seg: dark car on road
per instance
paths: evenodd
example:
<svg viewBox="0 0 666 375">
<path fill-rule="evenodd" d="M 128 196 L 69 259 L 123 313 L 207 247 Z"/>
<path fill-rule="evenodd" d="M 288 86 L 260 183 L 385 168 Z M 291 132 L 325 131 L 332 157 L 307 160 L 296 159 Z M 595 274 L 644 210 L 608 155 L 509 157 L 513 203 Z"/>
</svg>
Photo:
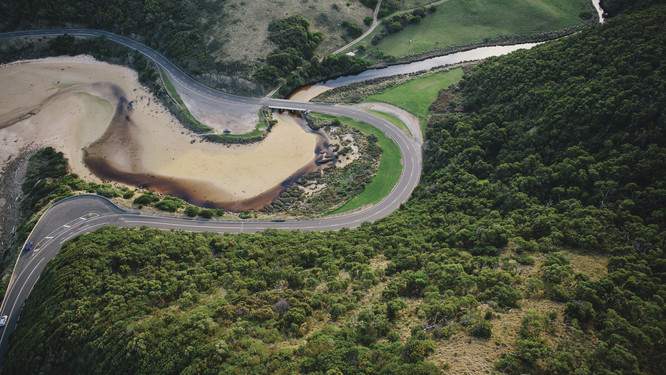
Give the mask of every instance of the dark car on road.
<svg viewBox="0 0 666 375">
<path fill-rule="evenodd" d="M 24 250 L 28 251 L 29 250 L 32 248 L 33 244 L 33 242 L 28 242 L 25 247 Z"/>
</svg>

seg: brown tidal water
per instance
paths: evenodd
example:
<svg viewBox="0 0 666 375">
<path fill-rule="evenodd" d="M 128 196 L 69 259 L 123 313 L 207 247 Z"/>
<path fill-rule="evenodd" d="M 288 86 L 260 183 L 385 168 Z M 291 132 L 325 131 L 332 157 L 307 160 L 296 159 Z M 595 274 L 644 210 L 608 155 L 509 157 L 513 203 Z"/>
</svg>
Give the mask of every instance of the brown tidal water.
<svg viewBox="0 0 666 375">
<path fill-rule="evenodd" d="M 109 84 L 118 102 L 114 115 L 107 129 L 101 137 L 83 149 L 83 162 L 94 175 L 105 181 L 113 181 L 154 191 L 158 193 L 178 197 L 192 204 L 205 207 L 223 209 L 236 212 L 260 209 L 269 204 L 283 191 L 294 184 L 304 174 L 324 168 L 319 162 L 324 156 L 333 156 L 326 137 L 320 133 L 312 131 L 300 118 L 296 119 L 305 131 L 316 134 L 317 140 L 313 153 L 315 157 L 313 161 L 296 171 L 283 182 L 252 198 L 241 200 L 234 200 L 230 194 L 212 183 L 200 180 L 174 177 L 152 173 L 146 169 L 141 160 L 142 144 L 137 126 L 132 120 L 132 103 L 127 101 L 125 93 L 117 86 Z M 289 146 L 285 144 L 285 152 L 289 152 Z M 196 147 L 195 143 L 190 147 Z"/>
</svg>

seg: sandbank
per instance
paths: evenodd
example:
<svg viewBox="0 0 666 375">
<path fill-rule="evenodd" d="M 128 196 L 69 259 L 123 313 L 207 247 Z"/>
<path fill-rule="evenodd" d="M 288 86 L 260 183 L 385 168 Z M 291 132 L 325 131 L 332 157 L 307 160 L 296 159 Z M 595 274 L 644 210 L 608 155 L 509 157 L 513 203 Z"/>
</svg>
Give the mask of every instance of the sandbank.
<svg viewBox="0 0 666 375">
<path fill-rule="evenodd" d="M 87 180 L 103 182 L 88 170 L 84 162 L 84 154 L 103 139 L 109 142 L 95 150 L 121 171 L 161 175 L 201 183 L 224 195 L 223 200 L 242 200 L 256 196 L 275 187 L 314 160 L 317 136 L 305 130 L 293 119 L 286 115 L 277 115 L 279 122 L 263 142 L 250 145 L 227 146 L 205 142 L 182 127 L 152 96 L 138 81 L 136 72 L 128 68 L 100 62 L 88 56 L 76 56 L 24 61 L 5 65 L 0 68 L 0 81 L 4 83 L 0 89 L 0 168 L 23 149 L 52 146 L 66 155 L 72 171 Z M 117 115 L 117 109 L 125 98 L 129 130 L 118 135 L 109 133 L 109 125 Z"/>
</svg>

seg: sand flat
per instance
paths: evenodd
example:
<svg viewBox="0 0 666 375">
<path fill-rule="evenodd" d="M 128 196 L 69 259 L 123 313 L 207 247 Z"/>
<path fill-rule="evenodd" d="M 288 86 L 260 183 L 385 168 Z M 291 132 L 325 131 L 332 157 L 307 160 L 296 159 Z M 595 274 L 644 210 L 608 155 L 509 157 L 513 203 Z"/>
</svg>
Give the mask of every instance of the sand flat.
<svg viewBox="0 0 666 375">
<path fill-rule="evenodd" d="M 317 84 L 315 85 L 311 85 L 301 89 L 293 93 L 289 98 L 291 100 L 308 102 L 315 97 L 322 93 L 332 89 L 332 87 L 328 87 L 323 84 Z"/>
<path fill-rule="evenodd" d="M 162 148 L 157 143 L 145 144 L 144 153 L 153 157 L 143 157 L 145 168 L 160 174 L 182 178 L 209 181 L 230 194 L 236 200 L 251 198 L 281 183 L 299 169 L 312 162 L 315 156 L 316 138 L 313 134 L 307 133 L 290 116 L 275 114 L 278 122 L 263 142 L 251 145 L 221 146 L 216 144 L 204 143 L 189 144 L 189 138 L 175 136 L 174 141 Z M 147 128 L 142 130 L 147 138 L 151 136 L 151 130 Z"/>
<path fill-rule="evenodd" d="M 91 174 L 83 161 L 83 150 L 96 142 L 107 129 L 120 100 L 119 93 L 131 104 L 130 116 L 133 127 L 130 136 L 133 149 L 122 139 L 118 139 L 105 149 L 105 157 L 121 170 L 162 175 L 201 182 L 225 192 L 227 196 L 237 200 L 248 199 L 271 189 L 314 160 L 317 136 L 303 129 L 287 115 L 280 115 L 279 122 L 263 142 L 257 144 L 229 146 L 204 142 L 184 129 L 152 96 L 138 81 L 136 72 L 124 67 L 103 63 L 86 56 L 39 59 L 4 65 L 0 70 L 0 81 L 4 83 L 0 90 L 0 169 L 6 161 L 25 147 L 43 147 L 49 145 L 64 153 L 69 160 L 72 171 L 87 179 L 100 182 L 99 178 Z M 7 123 L 21 115 L 28 117 L 1 129 L 3 122 Z"/>
</svg>

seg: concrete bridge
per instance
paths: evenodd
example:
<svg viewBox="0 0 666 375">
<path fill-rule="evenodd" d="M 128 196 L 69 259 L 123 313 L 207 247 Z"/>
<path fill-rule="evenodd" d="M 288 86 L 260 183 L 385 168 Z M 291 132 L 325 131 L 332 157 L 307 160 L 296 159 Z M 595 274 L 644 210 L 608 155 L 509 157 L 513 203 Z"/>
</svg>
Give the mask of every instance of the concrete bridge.
<svg viewBox="0 0 666 375">
<path fill-rule="evenodd" d="M 292 112 L 292 113 L 297 112 L 302 112 L 306 114 L 310 111 L 304 108 L 303 108 L 288 106 L 269 105 L 268 108 L 272 110 L 284 111 L 285 110 Z"/>
</svg>

